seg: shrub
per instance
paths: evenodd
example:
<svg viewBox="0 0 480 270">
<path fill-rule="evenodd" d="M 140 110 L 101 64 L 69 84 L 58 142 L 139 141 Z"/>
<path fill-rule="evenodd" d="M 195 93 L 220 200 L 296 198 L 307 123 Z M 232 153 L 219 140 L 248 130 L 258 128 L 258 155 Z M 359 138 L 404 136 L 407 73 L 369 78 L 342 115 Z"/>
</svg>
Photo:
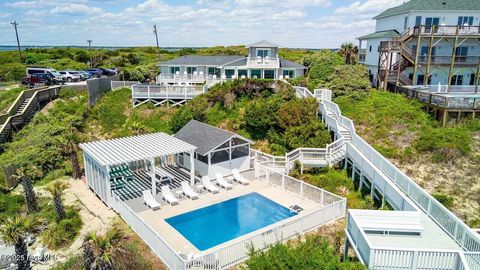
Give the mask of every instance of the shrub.
<svg viewBox="0 0 480 270">
<path fill-rule="evenodd" d="M 313 98 L 308 99 L 293 99 L 289 101 L 282 104 L 276 113 L 276 117 L 278 124 L 281 128 L 286 129 L 297 126 L 305 125 L 315 120 L 317 116 L 317 101 Z"/>
<path fill-rule="evenodd" d="M 0 79 L 3 81 L 18 81 L 22 79 L 25 76 L 26 72 L 26 66 L 22 64 L 16 63 L 8 63 L 4 64 L 0 64 Z"/>
<path fill-rule="evenodd" d="M 50 221 L 49 227 L 43 232 L 41 237 L 42 241 L 48 248 L 53 249 L 57 249 L 68 246 L 72 243 L 79 234 L 80 231 L 83 224 L 82 220 L 79 214 L 79 210 L 74 208 L 68 207 L 66 213 L 66 217 L 57 223 L 53 220 L 55 220 L 55 214 L 51 206 L 44 212 L 46 213 L 40 213 L 43 215 Z"/>
<path fill-rule="evenodd" d="M 454 205 L 454 198 L 451 196 L 446 194 L 436 193 L 432 195 L 434 198 L 447 208 L 449 209 L 453 207 Z"/>
<path fill-rule="evenodd" d="M 315 79 L 326 80 L 334 71 L 335 66 L 344 65 L 344 60 L 339 54 L 334 52 L 330 50 L 324 50 L 309 56 L 305 57 L 303 62 L 305 66 L 309 67 L 308 78 L 311 79 Z"/>
<path fill-rule="evenodd" d="M 301 147 L 323 148 L 332 141 L 330 135 L 321 122 L 317 120 L 315 120 L 303 125 L 297 126 L 293 126 L 287 129 L 284 134 L 285 146 L 290 150 Z"/>
<path fill-rule="evenodd" d="M 447 128 L 435 128 L 427 127 L 422 130 L 419 138 L 415 145 L 417 150 L 421 152 L 431 152 L 435 161 L 452 161 L 459 157 L 467 154 L 471 152 L 472 137 L 469 131 L 465 127 Z"/>
<path fill-rule="evenodd" d="M 359 263 L 347 262 L 341 262 L 339 257 L 335 254 L 335 250 L 323 236 L 319 235 L 308 235 L 303 242 L 299 239 L 296 241 L 289 241 L 285 244 L 279 243 L 272 245 L 269 249 L 257 250 L 251 248 L 250 253 L 250 257 L 246 262 L 249 270 L 282 269 L 352 269 L 364 269 L 363 265 Z"/>
<path fill-rule="evenodd" d="M 333 73 L 327 77 L 326 82 L 326 86 L 330 88 L 335 96 L 347 95 L 354 92 L 365 92 L 372 86 L 368 78 L 368 73 L 366 67 L 363 65 L 340 65 L 335 67 Z"/>
<path fill-rule="evenodd" d="M 253 138 L 258 139 L 265 138 L 269 130 L 277 126 L 277 122 L 276 113 L 284 101 L 277 96 L 273 96 L 267 99 L 259 99 L 254 101 L 247 106 L 244 118 L 246 130 L 251 134 Z"/>
</svg>

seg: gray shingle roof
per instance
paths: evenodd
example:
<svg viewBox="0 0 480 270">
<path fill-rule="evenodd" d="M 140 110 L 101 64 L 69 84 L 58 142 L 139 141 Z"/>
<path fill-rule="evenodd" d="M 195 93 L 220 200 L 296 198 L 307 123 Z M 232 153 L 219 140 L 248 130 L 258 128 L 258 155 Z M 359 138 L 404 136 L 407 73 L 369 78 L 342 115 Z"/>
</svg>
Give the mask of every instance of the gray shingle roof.
<svg viewBox="0 0 480 270">
<path fill-rule="evenodd" d="M 280 67 L 283 68 L 295 68 L 302 69 L 306 69 L 308 68 L 300 64 L 280 58 Z"/>
<path fill-rule="evenodd" d="M 411 11 L 420 10 L 433 10 L 437 11 L 452 10 L 464 10 L 468 11 L 473 10 L 480 10 L 480 0 L 411 0 L 406 2 L 401 5 L 388 9 L 373 18 L 377 19 L 394 15 L 400 13 Z"/>
<path fill-rule="evenodd" d="M 245 58 L 244 56 L 237 56 L 227 55 L 215 56 L 193 55 L 186 55 L 160 63 L 159 65 L 206 65 L 219 66 L 233 61 L 238 60 Z"/>
<path fill-rule="evenodd" d="M 206 154 L 217 147 L 221 144 L 233 137 L 238 137 L 246 141 L 251 143 L 251 141 L 235 133 L 212 126 L 195 120 L 191 120 L 174 135 L 174 137 L 197 147 L 196 152 L 202 155 Z"/>
</svg>

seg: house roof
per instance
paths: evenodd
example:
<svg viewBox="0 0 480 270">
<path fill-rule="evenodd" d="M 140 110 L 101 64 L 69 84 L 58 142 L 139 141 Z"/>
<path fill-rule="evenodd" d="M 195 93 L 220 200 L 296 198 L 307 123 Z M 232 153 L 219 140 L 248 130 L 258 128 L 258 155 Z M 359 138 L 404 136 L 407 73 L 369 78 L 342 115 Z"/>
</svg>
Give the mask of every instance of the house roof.
<svg viewBox="0 0 480 270">
<path fill-rule="evenodd" d="M 437 11 L 450 10 L 465 10 L 463 11 L 472 10 L 480 10 L 480 1 L 476 0 L 411 0 L 406 2 L 401 5 L 388 9 L 373 18 L 376 19 L 387 17 L 397 14 L 406 12 L 411 11 L 418 11 L 433 10 Z"/>
<path fill-rule="evenodd" d="M 141 160 L 147 160 L 152 158 L 166 156 L 180 153 L 193 151 L 197 148 L 195 146 L 172 136 L 162 133 L 152 133 L 143 135 L 120 138 L 108 140 L 103 140 L 92 142 L 83 143 L 79 145 L 81 149 L 101 165 L 106 166 L 116 165 Z"/>
<path fill-rule="evenodd" d="M 297 63 L 280 58 L 280 67 L 283 68 L 292 68 L 307 69 L 307 67 Z"/>
<path fill-rule="evenodd" d="M 395 30 L 387 30 L 383 31 L 379 31 L 356 38 L 362 40 L 378 38 L 392 38 L 397 36 L 400 34 Z"/>
<path fill-rule="evenodd" d="M 233 137 L 237 137 L 247 142 L 252 143 L 253 142 L 235 133 L 212 126 L 195 120 L 191 120 L 174 135 L 174 137 L 197 147 L 196 152 L 202 155 L 205 155 L 212 150 L 216 148 L 223 143 Z"/>
<path fill-rule="evenodd" d="M 205 56 L 207 55 L 187 55 L 176 58 L 160 63 L 159 66 L 170 65 L 206 65 L 219 66 L 227 63 L 245 58 L 245 56 L 231 55 Z"/>
<path fill-rule="evenodd" d="M 276 48 L 280 48 L 280 46 L 274 43 L 264 40 L 262 40 L 246 46 L 248 48 L 253 47 L 257 47 Z"/>
</svg>

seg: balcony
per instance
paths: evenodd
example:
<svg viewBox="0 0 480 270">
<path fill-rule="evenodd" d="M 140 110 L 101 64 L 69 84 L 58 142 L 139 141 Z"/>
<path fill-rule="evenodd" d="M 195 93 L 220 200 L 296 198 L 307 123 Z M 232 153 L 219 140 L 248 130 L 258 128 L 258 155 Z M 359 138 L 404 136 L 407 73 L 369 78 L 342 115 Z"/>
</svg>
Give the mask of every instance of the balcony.
<svg viewBox="0 0 480 270">
<path fill-rule="evenodd" d="M 456 56 L 455 59 L 455 66 L 475 66 L 480 64 L 480 56 Z M 449 65 L 451 64 L 452 56 L 431 56 L 430 59 L 430 64 L 433 65 Z M 429 57 L 425 55 L 423 55 L 418 57 L 418 63 L 421 64 L 427 64 L 429 59 Z"/>
<path fill-rule="evenodd" d="M 267 56 L 268 57 L 248 57 L 247 60 L 247 64 L 248 68 L 279 68 L 280 66 L 280 62 L 279 58 L 271 58 Z"/>
<path fill-rule="evenodd" d="M 212 78 L 212 75 L 203 74 L 202 72 L 200 73 L 196 73 L 196 72 L 193 74 L 183 74 L 175 73 L 177 74 L 162 73 L 158 75 L 156 79 L 158 84 L 177 84 L 184 83 L 199 84 L 204 83 L 207 79 Z"/>
<path fill-rule="evenodd" d="M 480 26 L 468 26 L 446 25 L 436 25 L 438 26 L 432 25 L 433 26 L 427 25 L 423 25 L 419 26 L 415 26 L 413 31 L 413 35 L 423 35 L 446 36 L 457 36 L 457 32 L 459 36 L 480 36 Z"/>
</svg>

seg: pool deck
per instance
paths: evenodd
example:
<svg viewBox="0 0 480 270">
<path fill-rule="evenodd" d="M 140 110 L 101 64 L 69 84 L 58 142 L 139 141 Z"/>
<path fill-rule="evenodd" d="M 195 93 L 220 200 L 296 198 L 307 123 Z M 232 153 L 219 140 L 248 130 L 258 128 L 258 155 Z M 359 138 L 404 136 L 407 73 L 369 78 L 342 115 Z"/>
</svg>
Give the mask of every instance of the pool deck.
<svg viewBox="0 0 480 270">
<path fill-rule="evenodd" d="M 175 250 L 184 254 L 188 254 L 193 252 L 198 253 L 200 251 L 164 220 L 171 217 L 237 197 L 253 192 L 256 192 L 273 201 L 287 208 L 292 205 L 298 205 L 305 210 L 299 214 L 301 215 L 321 206 L 314 202 L 300 197 L 292 193 L 285 191 L 281 188 L 260 180 L 255 180 L 253 171 L 249 171 L 242 173 L 244 177 L 250 180 L 250 184 L 245 186 L 236 183 L 233 188 L 229 190 L 221 189 L 219 193 L 213 194 L 206 192 L 200 194 L 199 199 L 193 200 L 186 198 L 181 199 L 179 204 L 172 206 L 168 205 L 163 202 L 161 209 L 153 211 L 142 205 L 139 198 L 125 202 L 137 213 L 137 215 L 141 218 L 155 230 L 159 233 L 164 240 Z M 160 194 L 156 194 L 157 202 L 161 202 Z M 216 249 L 214 247 L 203 252 L 207 252 Z M 254 234 L 255 232 L 249 233 Z"/>
</svg>

